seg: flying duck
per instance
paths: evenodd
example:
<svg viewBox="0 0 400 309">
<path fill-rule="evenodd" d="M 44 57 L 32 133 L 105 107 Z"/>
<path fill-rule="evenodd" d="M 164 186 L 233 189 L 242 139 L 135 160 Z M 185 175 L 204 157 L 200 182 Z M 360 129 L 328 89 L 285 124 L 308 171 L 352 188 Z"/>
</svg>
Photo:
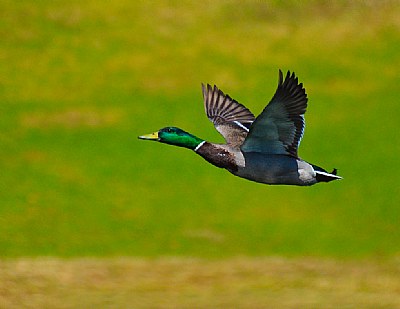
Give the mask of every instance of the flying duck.
<svg viewBox="0 0 400 309">
<path fill-rule="evenodd" d="M 217 131 L 224 137 L 226 144 L 219 144 L 211 143 L 175 127 L 164 127 L 157 132 L 139 137 L 140 139 L 156 141 L 190 149 L 215 166 L 226 169 L 236 176 L 260 183 L 269 184 L 308 186 L 321 182 L 329 182 L 333 180 L 342 179 L 334 168 L 331 174 L 322 168 L 300 159 L 298 155 L 298 148 L 304 132 L 305 123 L 304 116 L 306 111 L 308 98 L 302 83 L 298 83 L 298 79 L 295 74 L 288 71 L 284 80 L 281 69 L 279 72 L 279 80 L 277 89 L 272 99 L 257 118 L 244 106 L 225 94 L 215 86 L 214 87 L 202 85 L 205 110 L 208 118 L 214 125 Z"/>
</svg>

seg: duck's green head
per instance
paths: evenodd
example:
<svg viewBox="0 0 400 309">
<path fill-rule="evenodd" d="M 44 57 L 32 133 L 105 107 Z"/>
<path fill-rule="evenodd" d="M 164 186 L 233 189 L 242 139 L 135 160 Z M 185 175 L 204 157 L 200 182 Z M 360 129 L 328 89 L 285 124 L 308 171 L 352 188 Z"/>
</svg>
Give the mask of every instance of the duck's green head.
<svg viewBox="0 0 400 309">
<path fill-rule="evenodd" d="M 156 132 L 150 134 L 139 136 L 139 139 L 150 140 L 177 146 L 192 149 L 194 150 L 199 144 L 203 142 L 203 140 L 181 129 L 174 127 L 165 127 Z"/>
</svg>

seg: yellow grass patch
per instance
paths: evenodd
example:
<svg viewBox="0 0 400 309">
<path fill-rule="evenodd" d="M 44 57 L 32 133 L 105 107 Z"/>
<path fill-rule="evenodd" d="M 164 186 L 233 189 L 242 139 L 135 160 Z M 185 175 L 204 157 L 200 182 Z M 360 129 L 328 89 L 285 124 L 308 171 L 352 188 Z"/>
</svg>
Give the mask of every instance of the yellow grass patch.
<svg viewBox="0 0 400 309">
<path fill-rule="evenodd" d="M 159 258 L 155 259 L 133 258 L 63 260 L 54 258 L 24 259 L 4 261 L 0 262 L 0 303 L 6 308 L 175 308 L 344 308 L 400 308 L 400 263 L 398 259 L 384 262 L 370 261 L 343 261 L 328 259 L 304 258 L 291 259 L 274 257 L 258 258 L 242 257 L 224 260 L 208 260 L 184 258 Z"/>
</svg>

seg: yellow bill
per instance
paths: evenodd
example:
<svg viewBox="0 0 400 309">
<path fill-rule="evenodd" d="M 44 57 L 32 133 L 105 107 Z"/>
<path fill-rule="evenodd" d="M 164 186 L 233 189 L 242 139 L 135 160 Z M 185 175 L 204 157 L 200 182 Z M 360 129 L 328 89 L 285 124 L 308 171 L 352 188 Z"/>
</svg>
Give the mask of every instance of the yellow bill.
<svg viewBox="0 0 400 309">
<path fill-rule="evenodd" d="M 140 136 L 139 135 L 139 139 L 150 140 L 158 140 L 159 136 L 158 138 L 158 132 L 155 132 L 153 133 Z"/>
</svg>

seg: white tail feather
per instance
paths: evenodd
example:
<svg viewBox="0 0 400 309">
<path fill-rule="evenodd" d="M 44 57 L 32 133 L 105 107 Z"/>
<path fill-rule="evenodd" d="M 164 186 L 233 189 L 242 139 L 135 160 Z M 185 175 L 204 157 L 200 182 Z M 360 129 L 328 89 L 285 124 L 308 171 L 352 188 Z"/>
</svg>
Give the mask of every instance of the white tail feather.
<svg viewBox="0 0 400 309">
<path fill-rule="evenodd" d="M 337 179 L 343 179 L 342 177 L 332 174 L 320 171 L 315 171 L 315 173 L 322 175 L 323 175 Z"/>
</svg>

